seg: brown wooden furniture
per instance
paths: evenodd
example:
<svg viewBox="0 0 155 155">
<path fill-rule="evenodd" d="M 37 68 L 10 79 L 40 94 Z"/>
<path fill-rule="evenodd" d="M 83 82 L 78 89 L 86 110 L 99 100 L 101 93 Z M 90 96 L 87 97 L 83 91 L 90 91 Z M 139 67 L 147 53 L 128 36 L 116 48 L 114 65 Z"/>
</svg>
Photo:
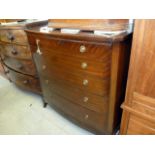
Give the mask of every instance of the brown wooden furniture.
<svg viewBox="0 0 155 155">
<path fill-rule="evenodd" d="M 33 61 L 32 58 L 27 38 L 26 34 L 24 31 L 27 22 L 23 22 L 25 23 L 10 25 L 6 26 L 2 25 L 0 27 L 0 53 L 2 61 L 3 67 L 4 65 L 5 72 L 10 81 L 14 82 L 17 86 L 40 94 L 41 92 L 39 81 L 37 75 L 36 69 Z"/>
<path fill-rule="evenodd" d="M 127 19 L 66 19 L 68 20 L 64 19 L 49 19 L 48 25 L 49 27 L 58 28 L 70 28 L 75 29 L 90 30 L 88 31 L 93 30 L 108 30 L 112 31 L 128 29 L 129 24 L 129 20 Z"/>
<path fill-rule="evenodd" d="M 27 19 L 0 19 L 0 24 L 3 23 L 18 22 L 19 20 L 19 22 Z"/>
<path fill-rule="evenodd" d="M 125 101 L 122 106 L 123 110 L 123 114 L 122 118 L 121 129 L 120 134 L 155 134 L 155 40 L 154 42 L 155 36 L 155 20 L 137 20 L 136 19 L 135 24 L 133 39 L 133 43 L 132 48 L 130 65 L 129 72 L 127 87 L 126 96 Z"/>
<path fill-rule="evenodd" d="M 5 22 L 5 19 L 0 19 L 0 24 Z"/>
<path fill-rule="evenodd" d="M 91 32 L 81 32 L 77 34 L 65 34 L 57 30 L 50 32 L 45 28 L 43 32 L 42 29 L 45 25 L 30 24 L 26 30 L 31 50 L 38 72 L 42 88 L 45 105 L 48 103 L 70 119 L 84 127 L 99 134 L 113 134 L 120 121 L 121 112 L 120 105 L 124 98 L 124 95 L 130 50 L 130 44 L 131 36 L 127 32 L 122 34 L 108 37 L 95 35 Z"/>
</svg>

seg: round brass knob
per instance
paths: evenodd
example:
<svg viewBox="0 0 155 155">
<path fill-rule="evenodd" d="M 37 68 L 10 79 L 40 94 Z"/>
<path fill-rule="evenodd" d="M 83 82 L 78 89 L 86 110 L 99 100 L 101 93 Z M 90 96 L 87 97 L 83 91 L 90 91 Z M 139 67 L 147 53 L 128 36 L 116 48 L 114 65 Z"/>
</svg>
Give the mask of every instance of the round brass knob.
<svg viewBox="0 0 155 155">
<path fill-rule="evenodd" d="M 9 72 L 9 70 L 7 70 L 6 69 L 5 74 L 8 74 Z"/>
<path fill-rule="evenodd" d="M 26 84 L 28 83 L 28 80 L 24 80 L 23 83 Z"/>
<path fill-rule="evenodd" d="M 86 51 L 86 47 L 83 45 L 81 45 L 80 48 L 80 52 L 83 53 Z"/>
<path fill-rule="evenodd" d="M 89 117 L 86 113 L 85 118 L 85 119 L 89 119 L 87 118 Z"/>
<path fill-rule="evenodd" d="M 49 82 L 49 80 L 45 80 L 45 83 L 48 84 Z"/>
<path fill-rule="evenodd" d="M 17 55 L 19 53 L 14 49 L 10 52 L 14 55 Z"/>
<path fill-rule="evenodd" d="M 8 40 L 13 41 L 15 39 L 13 35 L 10 33 L 8 33 L 7 36 Z"/>
<path fill-rule="evenodd" d="M 24 68 L 24 67 L 21 63 L 18 67 L 20 70 Z"/>
<path fill-rule="evenodd" d="M 85 102 L 89 101 L 88 100 L 88 97 L 84 97 L 83 100 Z"/>
<path fill-rule="evenodd" d="M 44 71 L 46 69 L 46 65 L 43 65 L 42 68 Z"/>
<path fill-rule="evenodd" d="M 86 69 L 88 65 L 86 64 L 88 63 L 85 62 L 81 63 L 81 67 L 84 69 Z"/>
<path fill-rule="evenodd" d="M 86 85 L 84 86 L 88 85 L 88 80 L 86 79 L 84 80 L 83 81 L 83 85 Z"/>
</svg>

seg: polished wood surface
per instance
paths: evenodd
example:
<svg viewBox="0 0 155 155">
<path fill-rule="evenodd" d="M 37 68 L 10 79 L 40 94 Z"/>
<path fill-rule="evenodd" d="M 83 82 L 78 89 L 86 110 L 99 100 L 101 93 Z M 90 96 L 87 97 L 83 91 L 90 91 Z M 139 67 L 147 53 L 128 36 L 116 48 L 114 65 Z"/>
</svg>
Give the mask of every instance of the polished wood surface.
<svg viewBox="0 0 155 155">
<path fill-rule="evenodd" d="M 0 42 L 1 46 L 0 45 L 1 51 L 1 53 L 4 55 L 9 56 L 13 58 L 28 60 L 32 60 L 32 58 L 29 46 L 21 45 L 20 45 L 9 43 Z"/>
<path fill-rule="evenodd" d="M 0 53 L 2 61 L 3 66 L 5 66 L 5 68 L 9 68 L 9 72 L 5 71 L 6 74 L 9 80 L 16 84 L 18 86 L 27 90 L 31 90 L 32 91 L 40 94 L 41 90 L 39 80 L 37 76 L 36 68 L 32 59 L 32 57 L 29 46 L 26 34 L 24 30 L 25 28 L 25 22 L 24 24 L 20 24 L 16 23 L 18 24 L 1 25 L 0 28 Z"/>
<path fill-rule="evenodd" d="M 119 125 L 121 112 L 120 105 L 124 99 L 124 95 L 130 50 L 130 45 L 131 35 L 127 33 L 123 33 L 119 35 L 110 37 L 98 36 L 88 32 L 81 32 L 78 34 L 63 34 L 59 31 L 45 32 L 41 32 L 41 27 L 32 24 L 27 26 L 28 27 L 26 31 L 30 46 L 33 58 L 35 62 L 39 76 L 43 93 L 44 102 L 51 105 L 69 118 L 82 126 L 99 134 L 113 134 L 117 126 Z"/>
<path fill-rule="evenodd" d="M 130 65 L 129 72 L 127 88 L 125 101 L 122 106 L 123 110 L 123 113 L 121 125 L 121 134 L 155 134 L 155 81 L 154 83 L 155 75 L 155 45 L 154 41 L 155 31 L 154 26 L 155 28 L 155 20 L 135 20 L 135 25 L 133 39 L 133 43 L 132 48 Z"/>
<path fill-rule="evenodd" d="M 6 42 L 23 44 L 27 44 L 27 37 L 24 31 L 20 29 L 13 30 L 11 29 L 5 29 L 1 30 L 0 28 L 0 40 Z"/>
<path fill-rule="evenodd" d="M 11 68 L 16 71 L 24 74 L 35 76 L 37 76 L 36 67 L 35 69 L 34 63 L 30 60 L 25 60 L 17 59 L 7 56 L 2 55 L 2 59 L 4 64 L 10 68 Z"/>
<path fill-rule="evenodd" d="M 47 20 L 49 21 L 49 27 L 58 28 L 69 28 L 85 30 L 112 30 L 110 31 L 115 30 L 123 30 L 128 28 L 129 24 L 128 25 L 129 21 L 128 19 L 51 19 Z"/>
<path fill-rule="evenodd" d="M 98 134 L 105 134 L 105 132 L 102 132 L 106 130 L 106 117 L 107 117 L 106 113 L 103 113 L 103 112 L 100 114 L 88 109 L 89 108 L 85 108 L 82 106 L 77 105 L 79 104 L 75 104 L 57 94 L 53 92 L 51 92 L 46 98 L 46 102 L 50 103 L 55 107 L 61 111 L 71 119 L 72 119 L 88 129 L 93 131 Z"/>
<path fill-rule="evenodd" d="M 83 75 L 87 73 L 89 75 L 95 76 L 106 79 L 106 78 L 110 76 L 110 72 L 109 70 L 111 62 L 111 52 L 112 46 L 107 45 L 107 46 L 103 44 L 103 45 L 90 44 L 81 42 L 73 43 L 69 41 L 61 44 L 55 44 L 55 47 L 52 43 L 52 39 L 50 44 L 50 41 L 48 45 L 43 43 L 48 39 L 43 39 L 39 37 L 37 38 L 41 41 L 40 42 L 39 46 L 42 51 L 43 55 L 46 55 L 41 60 L 43 64 L 47 62 L 50 63 L 51 59 L 54 65 L 50 66 L 50 71 L 52 67 L 55 70 L 59 70 L 61 67 L 63 71 L 68 71 L 74 73 L 74 74 L 79 73 L 83 74 Z M 86 50 L 83 54 L 79 52 L 81 46 L 85 46 Z M 32 47 L 35 52 L 36 48 Z M 46 48 L 49 47 L 48 49 Z"/>
<path fill-rule="evenodd" d="M 15 22 L 19 22 L 24 20 L 26 19 L 0 19 L 0 23 L 6 23 Z"/>
<path fill-rule="evenodd" d="M 17 85 L 18 86 L 29 91 L 30 91 L 40 94 L 41 91 L 40 84 L 37 78 L 32 77 L 34 76 L 26 75 L 22 74 L 15 71 L 14 71 L 6 66 L 4 64 L 4 68 L 7 75 L 10 81 L 11 81 Z"/>
</svg>

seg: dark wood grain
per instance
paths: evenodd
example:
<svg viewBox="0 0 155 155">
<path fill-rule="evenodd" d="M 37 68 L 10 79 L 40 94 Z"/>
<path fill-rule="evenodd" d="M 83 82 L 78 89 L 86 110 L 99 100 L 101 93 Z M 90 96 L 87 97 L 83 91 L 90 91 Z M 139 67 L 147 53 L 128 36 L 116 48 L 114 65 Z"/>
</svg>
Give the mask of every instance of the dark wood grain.
<svg viewBox="0 0 155 155">
<path fill-rule="evenodd" d="M 32 58 L 30 50 L 28 46 L 25 46 L 13 44 L 8 43 L 0 42 L 1 46 L 0 45 L 1 50 L 1 54 L 2 53 L 7 56 L 11 56 L 10 57 L 19 59 L 32 60 Z"/>
<path fill-rule="evenodd" d="M 30 76 L 19 73 L 15 71 L 14 71 L 6 66 L 4 66 L 6 72 L 9 79 L 18 86 L 24 89 L 35 92 L 36 93 L 40 94 L 41 92 L 40 84 L 38 79 L 33 77 L 34 76 Z"/>
<path fill-rule="evenodd" d="M 26 89 L 27 90 L 39 93 L 40 95 L 41 93 L 39 79 L 35 77 L 37 77 L 37 74 L 35 66 L 33 61 L 28 42 L 26 34 L 24 30 L 25 28 L 25 23 L 21 24 L 20 24 L 16 23 L 18 24 L 1 25 L 0 28 L 0 53 L 2 60 L 2 65 L 10 69 L 10 75 L 11 76 L 7 76 L 9 80 L 16 84 L 16 85 Z M 6 69 L 5 72 L 8 75 L 8 69 Z M 22 82 L 25 81 L 25 84 Z"/>
<path fill-rule="evenodd" d="M 16 71 L 24 74 L 35 76 L 37 76 L 36 67 L 35 69 L 34 63 L 30 60 L 26 60 L 16 59 L 8 56 L 2 55 L 1 54 L 3 61 L 3 63 L 9 67 L 12 68 Z"/>
<path fill-rule="evenodd" d="M 106 38 L 103 36 L 98 36 L 87 33 L 74 35 L 68 34 L 63 34 L 59 31 L 43 33 L 36 24 L 36 29 L 31 23 L 32 30 L 30 26 L 26 30 L 33 58 L 35 62 L 39 76 L 43 93 L 44 102 L 49 104 L 55 107 L 70 118 L 77 122 L 79 122 L 82 126 L 97 132 L 97 133 L 112 134 L 120 122 L 121 111 L 120 106 L 124 98 L 124 94 L 126 81 L 130 51 L 130 47 L 131 35 L 127 34 L 124 34 L 110 38 Z M 83 86 L 83 80 L 88 80 L 88 84 Z M 81 65 L 84 61 L 87 65 L 84 69 Z M 85 50 L 81 52 L 81 46 L 84 46 Z M 84 97 L 87 97 L 87 102 L 84 102 Z M 36 42 L 36 41 L 38 41 L 38 46 Z"/>
<path fill-rule="evenodd" d="M 27 44 L 27 37 L 24 31 L 24 30 L 19 29 L 19 30 L 4 29 L 2 30 L 0 30 L 0 37 L 1 35 L 0 39 L 1 41 L 13 43 Z"/>
<path fill-rule="evenodd" d="M 53 105 L 70 117 L 75 120 L 78 120 L 79 123 L 83 124 L 88 127 L 86 128 L 92 129 L 96 131 L 101 134 L 105 134 L 107 132 L 103 132 L 105 131 L 106 117 L 107 116 L 103 114 L 99 114 L 85 108 L 67 100 L 59 95 L 58 95 L 55 93 L 51 93 L 45 98 L 44 98 L 47 103 L 49 103 Z"/>
<path fill-rule="evenodd" d="M 120 30 L 127 29 L 129 20 L 127 19 L 49 19 L 49 24 L 48 22 L 49 27 L 60 28 L 72 28 L 84 30 L 112 30 L 110 31 L 114 30 L 117 31 L 115 30 Z"/>
</svg>

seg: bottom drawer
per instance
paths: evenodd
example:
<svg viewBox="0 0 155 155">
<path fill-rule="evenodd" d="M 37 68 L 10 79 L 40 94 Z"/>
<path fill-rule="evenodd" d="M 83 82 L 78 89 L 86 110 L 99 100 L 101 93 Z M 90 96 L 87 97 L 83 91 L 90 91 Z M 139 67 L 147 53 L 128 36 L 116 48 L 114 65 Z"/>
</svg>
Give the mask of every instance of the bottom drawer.
<svg viewBox="0 0 155 155">
<path fill-rule="evenodd" d="M 83 127 L 93 131 L 98 134 L 106 134 L 106 115 L 104 114 L 99 114 L 90 110 L 87 109 L 79 105 L 72 103 L 64 98 L 53 92 L 51 92 L 49 96 L 46 96 L 47 94 L 44 95 L 44 99 L 46 103 L 52 104 L 55 108 L 70 119 L 77 123 Z"/>
<path fill-rule="evenodd" d="M 17 72 L 10 69 L 5 66 L 5 70 L 7 74 L 7 75 L 12 82 L 14 83 L 18 86 L 31 91 L 41 94 L 41 90 L 40 86 L 39 79 L 38 79 L 34 77 L 22 74 Z"/>
</svg>

